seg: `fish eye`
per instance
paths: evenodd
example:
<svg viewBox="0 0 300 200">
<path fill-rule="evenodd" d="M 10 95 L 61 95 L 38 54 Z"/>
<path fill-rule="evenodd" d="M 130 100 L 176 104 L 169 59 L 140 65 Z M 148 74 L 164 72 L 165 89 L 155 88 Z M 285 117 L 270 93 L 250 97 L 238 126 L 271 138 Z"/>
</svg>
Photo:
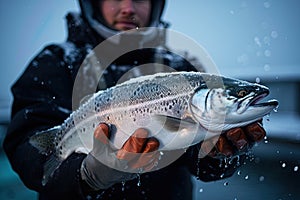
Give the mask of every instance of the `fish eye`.
<svg viewBox="0 0 300 200">
<path fill-rule="evenodd" d="M 237 92 L 238 97 L 243 97 L 247 95 L 247 91 L 245 90 L 241 90 Z"/>
</svg>

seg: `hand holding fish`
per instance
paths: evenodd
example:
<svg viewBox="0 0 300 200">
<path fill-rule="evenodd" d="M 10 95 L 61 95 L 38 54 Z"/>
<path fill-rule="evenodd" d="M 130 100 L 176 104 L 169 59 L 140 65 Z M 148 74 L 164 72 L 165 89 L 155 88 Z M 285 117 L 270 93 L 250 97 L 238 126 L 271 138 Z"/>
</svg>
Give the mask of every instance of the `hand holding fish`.
<svg viewBox="0 0 300 200">
<path fill-rule="evenodd" d="M 221 178 L 226 178 L 232 176 L 240 165 L 244 163 L 250 150 L 255 143 L 260 141 L 266 136 L 266 132 L 262 126 L 262 119 L 255 122 L 245 126 L 236 127 L 226 131 L 222 132 L 219 137 L 213 137 L 209 139 L 205 140 L 198 144 L 197 143 L 197 148 L 189 148 L 188 152 L 187 152 L 191 159 L 190 162 L 193 163 L 195 159 L 197 164 L 192 164 L 190 169 L 193 174 L 199 179 L 206 182 L 207 181 L 218 180 Z M 201 159 L 198 159 L 200 155 Z"/>
<path fill-rule="evenodd" d="M 266 132 L 262 126 L 261 120 L 257 122 L 253 123 L 244 127 L 234 128 L 222 134 L 218 137 L 215 137 L 208 140 L 203 141 L 201 148 L 203 152 L 209 156 L 213 157 L 222 156 L 232 156 L 238 154 L 244 153 L 249 151 L 253 144 L 262 140 L 266 136 Z"/>
<path fill-rule="evenodd" d="M 131 180 L 137 177 L 137 173 L 129 173 L 142 169 L 145 171 L 151 170 L 155 165 L 159 156 L 157 150 L 159 146 L 159 141 L 152 137 L 148 138 L 148 130 L 140 128 L 136 130 L 132 136 L 126 141 L 121 149 L 117 149 L 111 145 L 109 140 L 110 134 L 109 126 L 105 124 L 100 124 L 95 130 L 93 148 L 82 163 L 81 172 L 82 179 L 94 190 L 105 189 L 116 183 L 120 183 L 123 181 Z M 124 169 L 124 171 L 120 171 L 116 169 Z M 109 162 L 110 166 L 106 166 Z"/>
</svg>

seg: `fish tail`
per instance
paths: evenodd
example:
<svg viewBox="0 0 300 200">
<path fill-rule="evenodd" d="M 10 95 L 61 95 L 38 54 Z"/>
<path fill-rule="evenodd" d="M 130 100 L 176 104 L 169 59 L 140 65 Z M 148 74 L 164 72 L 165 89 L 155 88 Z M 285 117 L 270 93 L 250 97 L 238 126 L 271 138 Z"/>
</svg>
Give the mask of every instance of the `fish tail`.
<svg viewBox="0 0 300 200">
<path fill-rule="evenodd" d="M 52 177 L 56 169 L 61 165 L 62 161 L 55 153 L 54 153 L 50 155 L 49 158 L 44 165 L 44 173 L 42 183 L 43 187 L 44 186 L 46 185 L 49 179 L 50 178 Z"/>
<path fill-rule="evenodd" d="M 58 156 L 58 152 L 56 152 L 56 147 L 58 138 L 58 134 L 59 134 L 61 130 L 61 126 L 56 126 L 56 127 L 43 131 L 41 131 L 30 137 L 29 142 L 30 144 L 36 148 L 39 152 L 40 153 L 47 156 L 48 158 L 44 165 L 44 173 L 42 183 L 44 185 L 48 182 L 49 178 L 54 174 L 55 170 L 59 167 L 62 162 L 62 159 Z"/>
</svg>

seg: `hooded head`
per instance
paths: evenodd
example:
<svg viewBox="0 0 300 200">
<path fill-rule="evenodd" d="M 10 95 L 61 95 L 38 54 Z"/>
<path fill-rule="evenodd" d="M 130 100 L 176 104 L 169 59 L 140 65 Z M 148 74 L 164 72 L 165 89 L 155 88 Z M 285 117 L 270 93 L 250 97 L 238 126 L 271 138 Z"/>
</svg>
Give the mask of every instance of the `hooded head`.
<svg viewBox="0 0 300 200">
<path fill-rule="evenodd" d="M 120 33 L 121 31 L 113 28 L 109 26 L 107 21 L 104 18 L 100 8 L 102 0 L 79 0 L 80 5 L 83 16 L 92 28 L 101 38 L 106 39 L 110 37 Z M 157 40 L 157 37 L 162 35 L 156 31 L 155 32 L 153 28 L 164 28 L 168 25 L 161 20 L 162 15 L 165 5 L 165 0 L 150 0 L 151 6 L 151 10 L 149 19 L 148 23 L 145 27 L 151 27 L 151 28 L 143 29 L 143 31 L 136 31 L 130 34 L 138 35 L 142 36 L 143 43 L 151 42 L 153 39 Z M 116 40 L 115 43 L 119 43 Z"/>
</svg>

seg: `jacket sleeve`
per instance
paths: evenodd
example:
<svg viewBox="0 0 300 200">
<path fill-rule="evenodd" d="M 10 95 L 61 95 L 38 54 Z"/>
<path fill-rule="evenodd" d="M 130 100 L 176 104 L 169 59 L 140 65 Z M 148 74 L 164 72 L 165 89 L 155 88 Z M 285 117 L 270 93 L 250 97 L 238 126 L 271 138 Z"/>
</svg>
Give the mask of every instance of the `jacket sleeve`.
<svg viewBox="0 0 300 200">
<path fill-rule="evenodd" d="M 21 179 L 27 187 L 36 191 L 42 196 L 49 198 L 59 197 L 60 199 L 66 197 L 76 199 L 81 196 L 79 170 L 81 163 L 85 156 L 84 154 L 73 154 L 65 160 L 46 185 L 42 186 L 43 169 L 44 164 L 47 160 L 46 156 L 39 153 L 29 142 L 29 137 L 34 134 L 39 130 L 43 130 L 61 124 L 69 115 L 71 111 L 72 91 L 73 83 L 72 72 L 66 65 L 63 58 L 64 54 L 62 49 L 55 45 L 51 45 L 42 50 L 31 62 L 19 79 L 15 83 L 12 88 L 13 100 L 11 120 L 3 146 L 13 169 L 17 172 Z"/>
</svg>

